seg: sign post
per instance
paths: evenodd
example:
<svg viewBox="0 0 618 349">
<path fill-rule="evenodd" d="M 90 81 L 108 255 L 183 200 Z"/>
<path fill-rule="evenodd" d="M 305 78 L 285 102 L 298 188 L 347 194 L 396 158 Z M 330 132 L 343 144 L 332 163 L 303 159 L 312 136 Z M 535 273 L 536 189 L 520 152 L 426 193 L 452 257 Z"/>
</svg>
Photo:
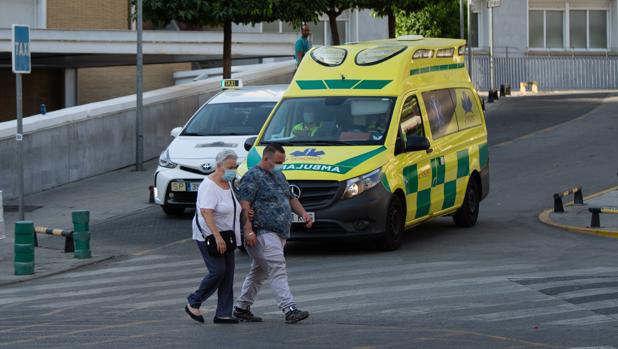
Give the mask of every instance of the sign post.
<svg viewBox="0 0 618 349">
<path fill-rule="evenodd" d="M 489 43 L 490 65 L 490 89 L 491 91 L 495 90 L 495 81 L 494 52 L 493 48 L 494 44 L 493 35 L 493 9 L 496 7 L 500 7 L 502 0 L 488 0 L 487 5 L 489 9 Z"/>
<path fill-rule="evenodd" d="M 30 74 L 31 70 L 30 37 L 30 28 L 26 25 L 14 25 L 12 27 L 12 70 L 16 78 L 16 116 L 17 124 L 16 139 L 18 146 L 18 194 L 19 220 L 24 221 L 24 183 L 23 144 L 23 130 L 22 87 L 22 74 Z"/>
</svg>

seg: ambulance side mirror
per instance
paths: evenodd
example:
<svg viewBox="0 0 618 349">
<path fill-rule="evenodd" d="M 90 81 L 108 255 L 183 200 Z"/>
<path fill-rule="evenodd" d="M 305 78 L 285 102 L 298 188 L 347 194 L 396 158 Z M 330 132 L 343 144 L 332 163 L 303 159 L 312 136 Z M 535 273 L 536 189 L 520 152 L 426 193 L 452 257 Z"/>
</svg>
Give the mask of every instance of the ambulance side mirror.
<svg viewBox="0 0 618 349">
<path fill-rule="evenodd" d="M 250 137 L 245 140 L 244 147 L 245 150 L 248 151 L 252 148 L 257 138 L 258 137 Z"/>
<path fill-rule="evenodd" d="M 429 141 L 426 137 L 422 136 L 409 136 L 406 141 L 406 146 L 405 148 L 406 152 L 419 151 L 424 150 L 428 150 L 430 149 L 430 145 Z"/>
</svg>

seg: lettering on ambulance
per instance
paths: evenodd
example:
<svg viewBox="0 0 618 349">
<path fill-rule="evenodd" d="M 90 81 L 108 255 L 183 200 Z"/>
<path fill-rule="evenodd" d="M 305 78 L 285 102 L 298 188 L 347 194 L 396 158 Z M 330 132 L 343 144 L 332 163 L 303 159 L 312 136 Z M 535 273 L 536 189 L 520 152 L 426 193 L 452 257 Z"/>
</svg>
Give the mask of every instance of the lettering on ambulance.
<svg viewBox="0 0 618 349">
<path fill-rule="evenodd" d="M 339 166 L 333 165 L 313 164 L 294 163 L 290 164 L 283 164 L 283 170 L 290 171 L 311 171 L 324 172 L 335 173 L 339 174 L 348 172 L 350 169 L 343 169 Z"/>
</svg>

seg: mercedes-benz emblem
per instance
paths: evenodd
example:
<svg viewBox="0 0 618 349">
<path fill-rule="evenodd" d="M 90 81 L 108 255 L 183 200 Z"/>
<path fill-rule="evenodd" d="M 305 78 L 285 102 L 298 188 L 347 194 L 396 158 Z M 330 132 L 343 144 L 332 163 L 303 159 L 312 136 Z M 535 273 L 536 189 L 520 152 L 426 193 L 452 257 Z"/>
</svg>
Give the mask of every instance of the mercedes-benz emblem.
<svg viewBox="0 0 618 349">
<path fill-rule="evenodd" d="M 208 163 L 203 163 L 202 165 L 201 163 L 201 168 L 205 171 L 211 171 L 212 169 L 212 165 Z"/>
<path fill-rule="evenodd" d="M 299 186 L 292 184 L 288 187 L 290 187 L 290 190 L 293 196 L 298 199 L 301 197 L 302 192 Z"/>
</svg>

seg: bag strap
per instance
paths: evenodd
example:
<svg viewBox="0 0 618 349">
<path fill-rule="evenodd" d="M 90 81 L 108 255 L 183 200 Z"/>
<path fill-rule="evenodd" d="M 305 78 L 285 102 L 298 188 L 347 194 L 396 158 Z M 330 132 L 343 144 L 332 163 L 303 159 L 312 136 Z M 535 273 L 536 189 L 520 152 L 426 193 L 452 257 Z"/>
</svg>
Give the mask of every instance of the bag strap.
<svg viewBox="0 0 618 349">
<path fill-rule="evenodd" d="M 235 235 L 236 233 L 235 227 L 236 223 L 236 199 L 233 192 L 232 184 L 230 184 L 230 190 L 232 198 L 233 210 L 234 210 L 233 221 L 233 231 Z"/>
</svg>

